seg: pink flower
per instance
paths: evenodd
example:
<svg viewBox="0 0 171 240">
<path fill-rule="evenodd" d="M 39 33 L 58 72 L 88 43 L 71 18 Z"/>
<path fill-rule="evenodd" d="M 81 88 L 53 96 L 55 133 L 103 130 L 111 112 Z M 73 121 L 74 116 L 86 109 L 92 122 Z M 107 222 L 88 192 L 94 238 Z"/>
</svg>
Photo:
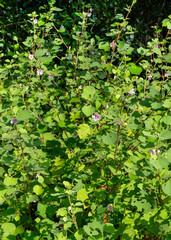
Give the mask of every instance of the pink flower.
<svg viewBox="0 0 171 240">
<path fill-rule="evenodd" d="M 148 80 L 151 80 L 152 79 L 152 75 L 151 74 L 148 76 Z"/>
<path fill-rule="evenodd" d="M 124 31 L 126 31 L 126 28 L 124 27 L 121 29 Z"/>
<path fill-rule="evenodd" d="M 42 69 L 38 69 L 37 71 L 37 75 L 42 75 L 43 74 L 43 70 Z"/>
<path fill-rule="evenodd" d="M 133 33 L 132 35 L 131 33 L 130 38 L 133 39 L 134 37 Z"/>
<path fill-rule="evenodd" d="M 30 53 L 29 58 L 30 60 L 34 59 L 34 55 L 31 55 Z"/>
<path fill-rule="evenodd" d="M 111 42 L 110 45 L 111 48 L 114 48 L 115 47 L 115 43 L 113 42 Z"/>
<path fill-rule="evenodd" d="M 12 118 L 10 122 L 12 122 L 10 123 L 16 125 L 19 121 L 15 118 L 14 118 L 13 119 Z"/>
<path fill-rule="evenodd" d="M 49 76 L 49 78 L 53 78 L 54 77 L 51 73 Z"/>
<path fill-rule="evenodd" d="M 94 9 L 90 8 L 90 12 L 94 11 L 92 10 Z"/>
<path fill-rule="evenodd" d="M 64 27 L 63 24 L 60 28 L 61 29 L 65 28 Z"/>
<path fill-rule="evenodd" d="M 47 52 L 46 55 L 50 55 L 50 52 Z"/>
<path fill-rule="evenodd" d="M 36 175 L 36 178 L 40 177 L 39 176 L 38 172 Z"/>
<path fill-rule="evenodd" d="M 77 138 L 78 136 L 78 134 L 76 133 L 74 133 L 74 138 Z"/>
<path fill-rule="evenodd" d="M 169 75 L 169 73 L 165 73 L 165 75 L 163 76 L 168 77 Z"/>
<path fill-rule="evenodd" d="M 96 53 L 93 51 L 90 53 L 93 55 Z"/>
<path fill-rule="evenodd" d="M 117 121 L 115 122 L 119 124 L 117 125 L 121 125 L 125 122 L 122 120 L 118 121 L 120 122 Z"/>
<path fill-rule="evenodd" d="M 129 40 L 127 40 L 126 43 L 130 44 L 131 41 Z"/>
<path fill-rule="evenodd" d="M 93 121 L 100 121 L 101 119 L 101 115 L 96 113 L 91 117 L 95 120 Z"/>
<path fill-rule="evenodd" d="M 150 149 L 152 150 L 148 151 L 152 153 L 152 155 L 157 155 L 156 149 Z M 160 150 L 158 150 L 158 153 L 160 153 Z"/>
<path fill-rule="evenodd" d="M 136 94 L 135 93 L 134 89 L 130 89 L 128 92 L 132 95 Z"/>
<path fill-rule="evenodd" d="M 69 54 L 69 55 L 68 59 L 71 60 L 72 58 L 72 54 Z"/>
<path fill-rule="evenodd" d="M 111 213 L 113 210 L 113 206 L 109 205 L 108 204 L 107 208 Z"/>
<path fill-rule="evenodd" d="M 106 63 L 106 60 L 103 60 L 102 63 Z"/>
<path fill-rule="evenodd" d="M 90 14 L 89 12 L 87 16 L 90 17 L 91 17 L 92 13 L 90 11 Z"/>
<path fill-rule="evenodd" d="M 34 19 L 33 22 L 35 24 L 37 24 L 38 23 L 38 19 Z"/>
<path fill-rule="evenodd" d="M 78 90 L 82 89 L 82 85 L 80 85 L 79 87 L 78 85 Z"/>
</svg>

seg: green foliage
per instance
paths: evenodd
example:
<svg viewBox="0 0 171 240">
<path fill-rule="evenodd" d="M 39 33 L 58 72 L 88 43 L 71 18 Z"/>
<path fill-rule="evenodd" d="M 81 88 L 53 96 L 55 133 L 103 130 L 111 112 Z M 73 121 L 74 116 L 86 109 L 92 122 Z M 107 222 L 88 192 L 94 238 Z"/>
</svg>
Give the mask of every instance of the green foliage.
<svg viewBox="0 0 171 240">
<path fill-rule="evenodd" d="M 170 168 L 171 161 L 170 138 L 170 87 L 169 77 L 171 73 L 169 65 L 170 59 L 169 31 L 162 40 L 156 32 L 155 38 L 142 48 L 134 35 L 136 30 L 128 23 L 128 16 L 136 1 L 126 8 L 128 14 L 125 18 L 122 13 L 115 14 L 112 18 L 113 22 L 99 34 L 92 31 L 97 17 L 92 8 L 96 3 L 85 5 L 73 4 L 73 13 L 70 17 L 65 10 L 55 6 L 56 0 L 51 0 L 47 9 L 44 5 L 40 14 L 34 12 L 28 15 L 31 25 L 25 40 L 21 41 L 15 36 L 13 40 L 17 43 L 13 51 L 4 60 L 0 69 L 2 105 L 0 109 L 1 143 L 0 152 L 1 156 L 0 161 L 0 238 L 4 240 L 9 239 L 75 239 L 79 240 L 110 239 L 168 239 L 171 233 L 170 224 L 170 197 L 171 193 Z M 163 20 L 162 27 L 170 30 L 170 18 Z M 104 1 L 105 8 L 108 3 Z"/>
</svg>

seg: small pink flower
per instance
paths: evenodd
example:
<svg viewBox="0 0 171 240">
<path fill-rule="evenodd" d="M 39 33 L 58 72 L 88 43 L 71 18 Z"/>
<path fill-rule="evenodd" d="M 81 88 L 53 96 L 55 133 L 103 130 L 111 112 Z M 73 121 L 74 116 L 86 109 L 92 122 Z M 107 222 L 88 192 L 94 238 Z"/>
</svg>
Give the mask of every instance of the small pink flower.
<svg viewBox="0 0 171 240">
<path fill-rule="evenodd" d="M 101 115 L 96 113 L 91 117 L 95 120 L 93 121 L 100 121 L 101 119 Z"/>
<path fill-rule="evenodd" d="M 109 205 L 108 204 L 107 208 L 111 213 L 113 210 L 113 206 Z"/>
<path fill-rule="evenodd" d="M 87 16 L 90 17 L 91 17 L 92 13 L 90 11 L 90 14 L 89 12 Z"/>
<path fill-rule="evenodd" d="M 151 74 L 148 76 L 148 80 L 151 80 L 152 79 L 152 75 Z"/>
<path fill-rule="evenodd" d="M 38 177 L 40 176 L 37 172 L 36 177 L 36 178 L 40 178 Z"/>
<path fill-rule="evenodd" d="M 78 85 L 78 90 L 82 89 L 82 85 L 80 85 L 79 87 Z"/>
<path fill-rule="evenodd" d="M 90 8 L 90 12 L 94 11 L 92 10 L 94 9 Z"/>
<path fill-rule="evenodd" d="M 68 59 L 71 60 L 72 58 L 72 54 L 69 54 L 69 55 Z"/>
<path fill-rule="evenodd" d="M 113 42 L 111 42 L 110 45 L 111 48 L 114 48 L 115 47 L 115 43 Z"/>
<path fill-rule="evenodd" d="M 38 69 L 37 71 L 37 75 L 42 75 L 43 74 L 43 70 L 42 69 Z"/>
<path fill-rule="evenodd" d="M 169 75 L 169 73 L 165 73 L 165 75 L 163 76 L 168 77 Z"/>
<path fill-rule="evenodd" d="M 34 19 L 33 22 L 35 24 L 37 24 L 38 23 L 38 19 Z"/>
<path fill-rule="evenodd" d="M 118 121 L 120 122 L 117 121 L 115 122 L 119 124 L 117 125 L 121 125 L 125 122 L 122 120 Z"/>
<path fill-rule="evenodd" d="M 49 78 L 53 78 L 54 77 L 51 73 L 49 76 Z"/>
<path fill-rule="evenodd" d="M 136 94 L 135 93 L 134 89 L 130 89 L 128 92 L 132 95 Z"/>
<path fill-rule="evenodd" d="M 31 55 L 30 53 L 29 58 L 30 60 L 34 59 L 34 55 Z"/>
<path fill-rule="evenodd" d="M 50 52 L 47 52 L 46 55 L 50 55 Z"/>
<path fill-rule="evenodd" d="M 156 149 L 150 149 L 152 150 L 148 151 L 152 153 L 152 155 L 157 155 Z M 158 153 L 160 153 L 160 150 L 158 150 Z"/>
<path fill-rule="evenodd" d="M 78 136 L 78 134 L 76 133 L 74 133 L 74 138 L 77 138 Z"/>
<path fill-rule="evenodd" d="M 134 37 L 133 33 L 132 35 L 131 33 L 130 38 L 133 39 Z"/>
<path fill-rule="evenodd" d="M 160 46 L 156 45 L 153 47 L 158 49 L 159 47 Z"/>
<path fill-rule="evenodd" d="M 64 27 L 63 24 L 60 28 L 61 29 L 65 28 Z"/>
<path fill-rule="evenodd" d="M 93 51 L 90 53 L 93 55 L 96 53 Z"/>
<path fill-rule="evenodd" d="M 126 43 L 130 44 L 131 41 L 129 40 L 127 40 Z"/>
<path fill-rule="evenodd" d="M 106 63 L 106 60 L 104 60 L 100 63 Z"/>
<path fill-rule="evenodd" d="M 124 31 L 126 31 L 126 28 L 124 27 L 121 29 Z"/>
<path fill-rule="evenodd" d="M 15 118 L 14 118 L 13 119 L 12 118 L 10 122 L 12 122 L 10 123 L 16 125 L 19 121 Z"/>
</svg>

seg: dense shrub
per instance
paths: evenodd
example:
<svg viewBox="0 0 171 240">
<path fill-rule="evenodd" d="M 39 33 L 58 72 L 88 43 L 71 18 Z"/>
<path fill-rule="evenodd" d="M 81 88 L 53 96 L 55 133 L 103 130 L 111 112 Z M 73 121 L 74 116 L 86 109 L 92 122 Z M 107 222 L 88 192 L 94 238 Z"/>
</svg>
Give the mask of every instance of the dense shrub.
<svg viewBox="0 0 171 240">
<path fill-rule="evenodd" d="M 55 1 L 51 0 L 49 4 L 49 10 L 45 12 L 46 6 L 39 15 L 35 12 L 29 15 L 29 26 L 27 38 L 23 41 L 14 35 L 15 47 L 10 57 L 6 57 L 0 71 L 1 80 L 3 85 L 1 91 L 2 100 L 0 124 L 1 128 L 0 193 L 0 202 L 1 206 L 0 219 L 1 223 L 0 232 L 1 239 L 75 239 L 80 240 L 107 239 L 170 239 L 171 231 L 169 219 L 170 215 L 170 197 L 171 193 L 170 166 L 171 153 L 169 140 L 170 136 L 170 87 L 169 76 L 171 72 L 169 67 L 170 59 L 170 18 L 162 20 L 162 27 L 166 33 L 165 37 L 161 38 L 158 31 L 154 32 L 155 37 L 143 48 L 137 41 L 138 31 L 128 23 L 129 13 L 134 5 L 135 0 L 128 9 L 128 14 L 124 17 L 123 13 L 117 13 L 104 34 L 94 34 L 92 30 L 95 21 L 94 10 L 91 4 L 80 7 L 76 4 L 71 16 L 67 15 L 67 11 L 55 6 Z"/>
</svg>

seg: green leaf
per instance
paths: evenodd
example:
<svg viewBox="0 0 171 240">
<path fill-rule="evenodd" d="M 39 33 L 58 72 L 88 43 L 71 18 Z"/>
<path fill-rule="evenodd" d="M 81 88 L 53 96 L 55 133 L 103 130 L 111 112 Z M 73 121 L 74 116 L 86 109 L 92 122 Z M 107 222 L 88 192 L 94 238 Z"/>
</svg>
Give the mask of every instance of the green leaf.
<svg viewBox="0 0 171 240">
<path fill-rule="evenodd" d="M 4 232 L 5 233 L 11 234 L 9 233 L 12 233 L 15 229 L 16 231 L 16 226 L 12 223 L 3 223 L 1 226 L 1 227 Z"/>
<path fill-rule="evenodd" d="M 22 121 L 28 120 L 29 119 L 33 117 L 33 116 L 28 110 L 24 110 L 20 112 L 16 115 L 17 120 Z"/>
<path fill-rule="evenodd" d="M 165 130 L 161 132 L 159 136 L 162 140 L 171 139 L 171 131 L 167 130 Z"/>
<path fill-rule="evenodd" d="M 64 11 L 62 9 L 55 7 L 51 8 L 52 11 L 59 11 L 57 12 L 62 11 Z M 55 0 L 54 2 L 56 2 Z"/>
<path fill-rule="evenodd" d="M 132 65 L 128 68 L 131 73 L 131 74 L 140 75 L 142 71 L 142 68 L 141 67 L 136 65 L 133 63 L 130 64 Z"/>
<path fill-rule="evenodd" d="M 155 102 L 151 104 L 152 109 L 158 109 L 162 108 L 162 102 Z"/>
<path fill-rule="evenodd" d="M 48 56 L 43 56 L 45 57 L 41 57 L 40 56 L 39 61 L 45 64 L 47 64 L 51 62 L 52 62 L 53 58 L 54 57 Z"/>
<path fill-rule="evenodd" d="M 156 54 L 161 56 L 161 52 L 160 49 L 156 48 L 153 48 L 153 50 Z"/>
<path fill-rule="evenodd" d="M 165 27 L 166 27 L 168 22 L 169 22 L 171 21 L 167 18 L 168 19 L 164 19 L 162 22 L 162 26 Z"/>
<path fill-rule="evenodd" d="M 150 159 L 150 164 L 154 166 L 156 169 L 160 169 L 161 170 L 168 167 L 169 163 L 169 162 L 165 157 L 161 157 L 158 159 Z"/>
<path fill-rule="evenodd" d="M 88 193 L 85 188 L 83 188 L 77 192 L 77 200 L 79 200 L 83 202 L 87 199 L 88 199 Z"/>
<path fill-rule="evenodd" d="M 39 22 L 38 20 L 38 26 L 41 26 L 45 24 L 45 21 L 40 20 Z"/>
<path fill-rule="evenodd" d="M 47 131 L 47 127 L 45 125 L 39 124 L 37 128 L 38 132 L 41 133 Z"/>
<path fill-rule="evenodd" d="M 83 239 L 84 231 L 82 230 L 78 230 L 74 235 L 76 239 L 77 240 L 82 240 Z"/>
<path fill-rule="evenodd" d="M 104 135 L 102 136 L 102 140 L 104 144 L 110 145 L 116 142 L 117 140 L 117 134 L 115 133 L 111 133 L 107 135 Z"/>
<path fill-rule="evenodd" d="M 48 49 L 38 49 L 40 50 L 36 50 L 35 53 L 35 57 L 39 57 L 45 55 L 48 51 Z"/>
<path fill-rule="evenodd" d="M 86 99 L 92 99 L 96 92 L 96 89 L 92 86 L 87 86 L 83 88 L 83 90 L 82 97 Z"/>
<path fill-rule="evenodd" d="M 41 216 L 45 218 L 46 218 L 46 214 L 45 216 L 46 213 L 47 205 L 43 204 L 40 202 L 38 202 L 37 207 L 37 211 L 39 212 L 40 216 Z"/>
<path fill-rule="evenodd" d="M 61 126 L 61 128 L 65 127 L 65 121 L 64 120 L 60 120 L 58 124 L 60 128 Z"/>
<path fill-rule="evenodd" d="M 7 186 L 12 186 L 17 184 L 18 178 L 16 178 L 6 177 L 4 180 L 4 184 Z"/>
<path fill-rule="evenodd" d="M 47 132 L 42 134 L 45 141 L 46 141 L 50 140 L 48 141 L 53 140 L 55 139 L 55 135 L 53 133 Z"/>
<path fill-rule="evenodd" d="M 162 186 L 163 192 L 167 195 L 171 196 L 171 178 L 166 184 Z"/>
<path fill-rule="evenodd" d="M 95 108 L 91 106 L 85 106 L 82 108 L 82 112 L 88 117 L 94 114 L 95 110 Z"/>
<path fill-rule="evenodd" d="M 33 188 L 33 192 L 37 193 L 35 194 L 38 195 L 42 194 L 44 190 L 43 189 L 41 186 L 37 185 L 36 184 Z"/>
<path fill-rule="evenodd" d="M 116 14 L 116 16 L 114 18 L 118 20 L 124 19 L 124 15 L 122 14 Z"/>
<path fill-rule="evenodd" d="M 166 108 L 171 108 L 171 99 L 166 99 L 164 102 L 163 106 Z"/>
<path fill-rule="evenodd" d="M 141 47 L 137 49 L 137 52 L 142 55 L 145 55 L 149 50 L 142 47 Z"/>
<path fill-rule="evenodd" d="M 171 116 L 165 116 L 162 118 L 162 123 L 163 121 L 166 125 L 170 125 L 171 121 Z"/>
<path fill-rule="evenodd" d="M 113 225 L 114 224 L 109 223 L 105 223 L 103 230 L 104 231 L 108 233 L 113 233 L 115 229 Z"/>
<path fill-rule="evenodd" d="M 123 55 L 127 55 L 131 54 L 134 49 L 135 48 L 130 47 L 130 45 L 126 43 L 124 42 L 126 41 L 119 41 L 118 46 L 118 52 Z"/>
<path fill-rule="evenodd" d="M 61 207 L 63 208 L 59 208 L 57 212 L 57 215 L 60 216 L 67 216 L 67 211 L 66 207 Z"/>
<path fill-rule="evenodd" d="M 165 62 L 171 63 L 171 53 L 169 53 L 165 56 L 164 55 L 164 59 L 167 61 Z"/>
<path fill-rule="evenodd" d="M 110 49 L 109 43 L 107 42 L 100 42 L 99 45 L 99 49 L 104 49 L 105 51 L 109 51 Z"/>
<path fill-rule="evenodd" d="M 79 124 L 78 131 L 78 135 L 80 138 L 81 139 L 86 139 L 87 137 L 90 133 L 90 129 L 89 125 L 85 124 L 81 124 L 80 126 Z"/>
</svg>

